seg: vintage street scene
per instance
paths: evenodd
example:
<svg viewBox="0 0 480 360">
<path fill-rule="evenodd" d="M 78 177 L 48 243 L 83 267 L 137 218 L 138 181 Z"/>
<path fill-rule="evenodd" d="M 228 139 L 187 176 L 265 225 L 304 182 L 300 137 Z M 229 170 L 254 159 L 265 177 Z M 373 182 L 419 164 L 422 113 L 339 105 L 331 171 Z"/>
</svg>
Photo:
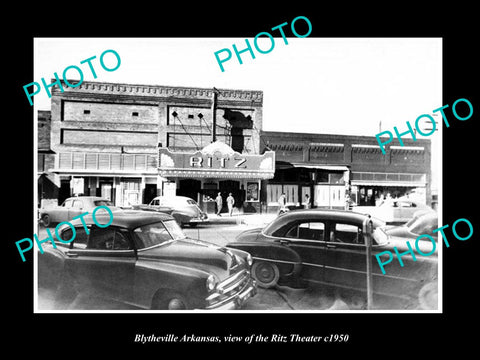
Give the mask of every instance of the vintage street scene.
<svg viewBox="0 0 480 360">
<path fill-rule="evenodd" d="M 380 148 L 375 134 L 385 129 L 377 125 L 370 135 L 304 129 L 295 132 L 264 126 L 270 121 L 268 107 L 287 107 L 291 104 L 277 100 L 264 88 L 223 87 L 214 83 L 209 87 L 191 86 L 195 81 L 185 82 L 178 86 L 143 84 L 98 79 L 83 81 L 72 86 L 52 78 L 51 96 L 45 108 L 36 110 L 37 128 L 37 200 L 38 238 L 44 241 L 36 256 L 37 310 L 220 311 L 299 311 L 438 310 L 439 256 L 431 248 L 442 241 L 434 230 L 441 226 L 438 219 L 437 145 L 434 138 L 403 134 L 400 143 L 396 139 Z M 329 121 L 316 116 L 313 110 L 311 122 Z M 129 65 L 125 60 L 116 72 Z"/>
</svg>

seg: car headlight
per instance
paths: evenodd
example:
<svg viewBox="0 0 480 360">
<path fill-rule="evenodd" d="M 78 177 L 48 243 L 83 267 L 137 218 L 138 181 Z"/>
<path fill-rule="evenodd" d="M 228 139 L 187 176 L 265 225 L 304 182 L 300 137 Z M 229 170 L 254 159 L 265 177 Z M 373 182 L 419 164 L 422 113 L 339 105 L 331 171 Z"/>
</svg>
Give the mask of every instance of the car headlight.
<svg viewBox="0 0 480 360">
<path fill-rule="evenodd" d="M 206 281 L 206 286 L 208 291 L 213 291 L 216 287 L 218 283 L 218 282 L 217 278 L 213 275 L 209 275 Z"/>
<path fill-rule="evenodd" d="M 247 254 L 247 259 L 246 257 L 247 264 L 251 267 L 253 263 L 253 259 L 251 255 L 249 254 Z"/>
</svg>

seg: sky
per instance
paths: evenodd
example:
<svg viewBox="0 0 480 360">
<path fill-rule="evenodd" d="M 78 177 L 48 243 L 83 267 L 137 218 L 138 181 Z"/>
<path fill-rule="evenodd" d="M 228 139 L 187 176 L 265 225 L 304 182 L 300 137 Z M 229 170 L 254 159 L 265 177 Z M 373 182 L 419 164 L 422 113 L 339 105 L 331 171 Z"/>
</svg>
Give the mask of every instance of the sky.
<svg viewBox="0 0 480 360">
<path fill-rule="evenodd" d="M 60 78 L 66 66 L 75 65 L 82 69 L 85 81 L 113 82 L 135 84 L 259 90 L 264 91 L 263 116 L 263 130 L 274 131 L 320 133 L 375 136 L 379 131 L 380 123 L 382 130 L 393 130 L 393 126 L 406 129 L 405 121 L 413 123 L 418 116 L 442 106 L 442 38 L 288 38 L 288 44 L 280 37 L 274 39 L 274 50 L 264 55 L 254 48 L 253 39 L 249 39 L 255 55 L 254 60 L 248 51 L 241 54 L 243 64 L 238 63 L 231 44 L 240 50 L 246 47 L 245 38 L 35 38 L 34 81 L 41 83 L 42 76 L 49 83 L 56 71 Z M 100 55 L 107 49 L 114 49 L 121 57 L 121 66 L 111 73 L 102 69 L 99 62 Z M 34 97 L 36 110 L 50 110 L 50 101 L 44 89 Z M 223 64 L 225 71 L 221 72 L 214 53 L 227 47 L 232 53 L 232 58 Z M 98 76 L 95 80 L 87 65 L 79 62 L 93 56 L 98 57 L 92 61 Z M 268 37 L 260 37 L 258 47 L 265 50 L 272 46 Z M 77 78 L 75 70 L 69 70 L 68 75 L 73 79 Z M 110 61 L 115 65 L 113 54 L 104 59 Z"/>
</svg>

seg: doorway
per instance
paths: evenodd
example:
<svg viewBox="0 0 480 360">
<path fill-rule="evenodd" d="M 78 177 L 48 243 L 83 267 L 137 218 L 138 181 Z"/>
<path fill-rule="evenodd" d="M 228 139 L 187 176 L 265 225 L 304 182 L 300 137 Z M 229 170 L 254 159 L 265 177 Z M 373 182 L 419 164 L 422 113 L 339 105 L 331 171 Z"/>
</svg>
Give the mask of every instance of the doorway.
<svg viewBox="0 0 480 360">
<path fill-rule="evenodd" d="M 143 197 L 143 204 L 149 204 L 157 195 L 157 185 L 155 184 L 145 184 L 145 187 Z"/>
<path fill-rule="evenodd" d="M 190 179 L 179 180 L 179 187 L 175 193 L 179 196 L 185 196 L 190 198 L 196 201 L 198 200 L 198 194 L 201 193 L 201 182 L 200 180 Z"/>
<path fill-rule="evenodd" d="M 226 203 L 226 199 L 231 192 L 235 200 L 234 207 L 241 209 L 245 200 L 245 190 L 240 188 L 240 182 L 232 180 L 225 180 L 223 181 L 219 181 L 219 190 L 221 193 L 223 199 L 223 203 L 224 211 L 226 211 L 227 204 Z"/>
</svg>

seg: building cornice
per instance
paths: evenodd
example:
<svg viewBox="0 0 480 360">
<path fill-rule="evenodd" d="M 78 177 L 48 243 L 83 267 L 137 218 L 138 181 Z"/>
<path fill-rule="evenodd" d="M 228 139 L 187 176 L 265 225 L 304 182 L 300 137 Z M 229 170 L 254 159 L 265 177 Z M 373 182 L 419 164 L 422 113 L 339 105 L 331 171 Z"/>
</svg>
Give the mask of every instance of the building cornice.
<svg viewBox="0 0 480 360">
<path fill-rule="evenodd" d="M 119 83 L 91 82 L 85 81 L 75 88 L 69 87 L 62 81 L 63 93 L 58 86 L 54 86 L 51 90 L 53 96 L 61 96 L 64 94 L 74 94 L 72 93 L 83 94 L 88 93 L 110 95 L 123 95 L 160 98 L 176 97 L 177 98 L 189 98 L 194 97 L 200 99 L 211 99 L 213 94 L 213 88 L 186 87 L 178 86 L 143 85 Z M 259 103 L 263 103 L 263 91 L 257 90 L 218 89 L 217 90 L 217 100 L 248 101 Z M 55 81 L 52 78 L 52 83 Z M 74 81 L 69 82 L 74 83 Z"/>
</svg>

